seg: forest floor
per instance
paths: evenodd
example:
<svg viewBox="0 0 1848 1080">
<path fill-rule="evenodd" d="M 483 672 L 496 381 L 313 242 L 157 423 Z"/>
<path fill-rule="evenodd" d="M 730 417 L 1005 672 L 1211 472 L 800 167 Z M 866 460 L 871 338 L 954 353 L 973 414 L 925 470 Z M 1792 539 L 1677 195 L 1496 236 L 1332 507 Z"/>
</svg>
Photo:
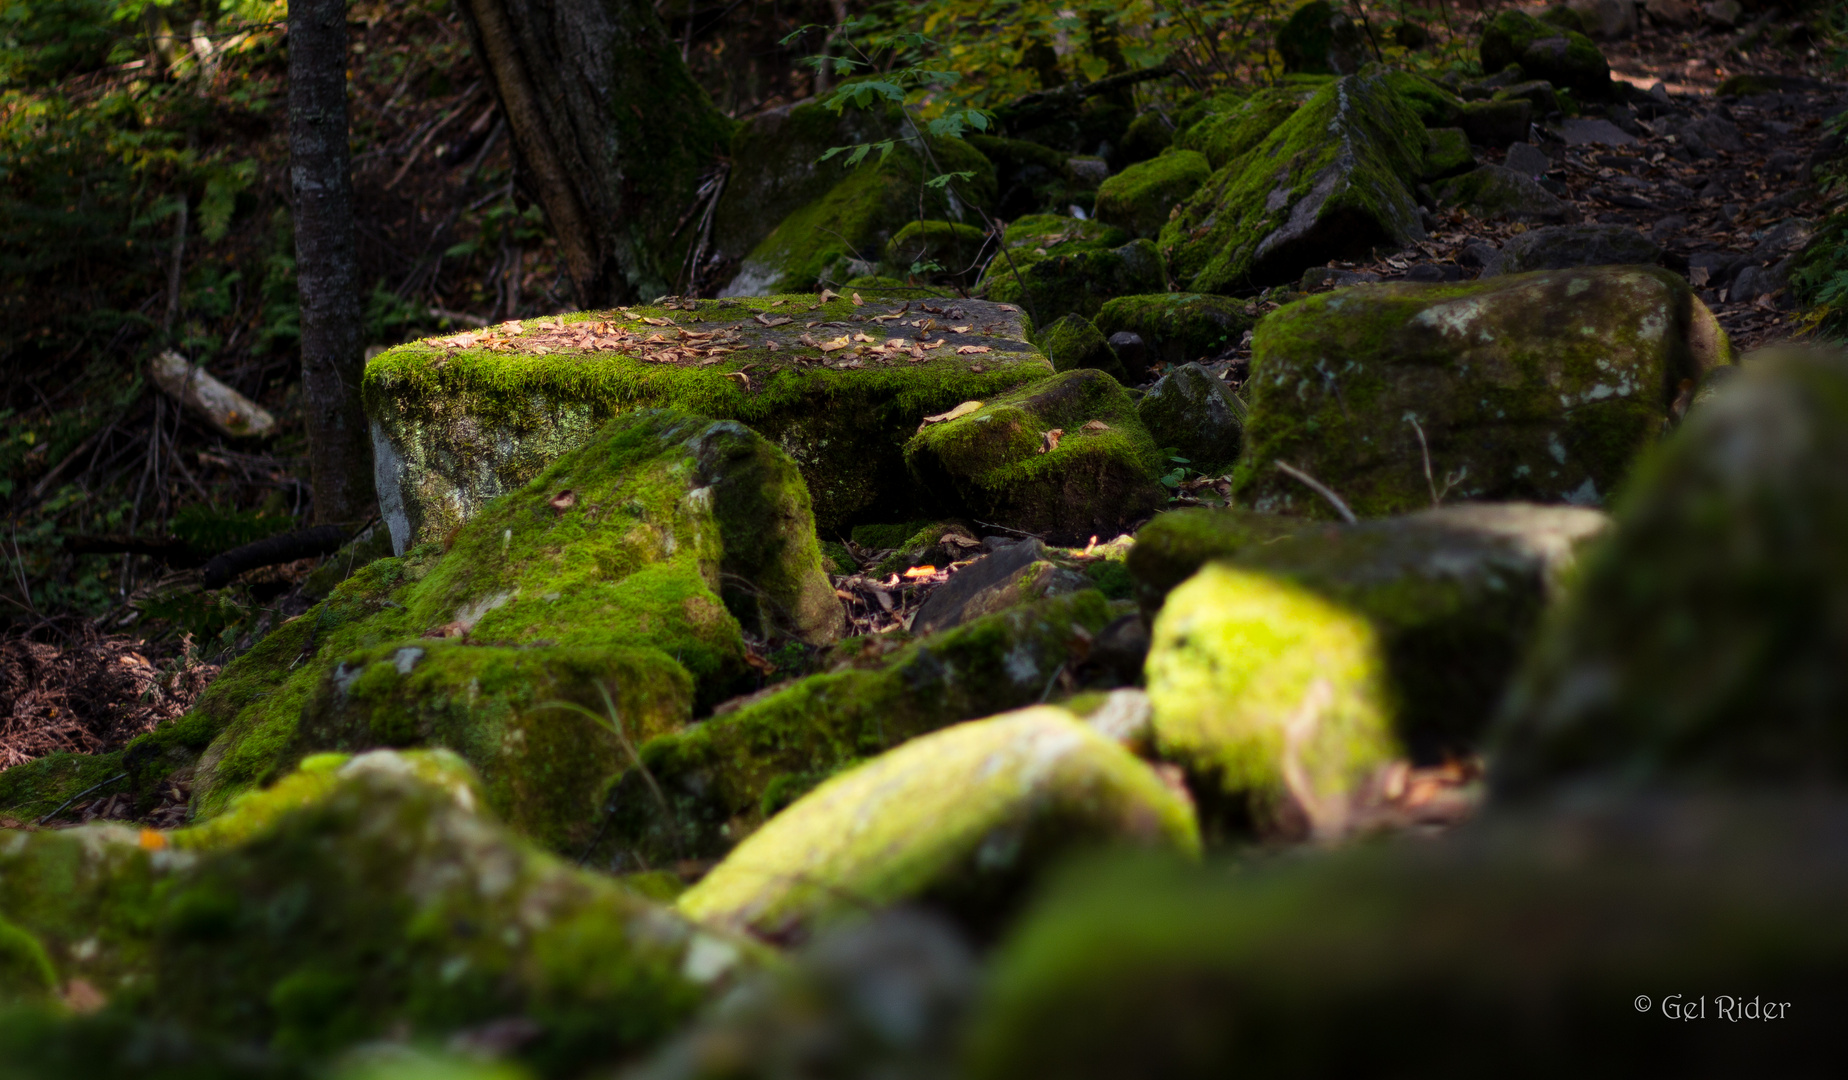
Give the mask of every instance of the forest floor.
<svg viewBox="0 0 1848 1080">
<path fill-rule="evenodd" d="M 1727 288 L 1742 264 L 1770 270 L 1801 248 L 1822 209 L 1809 182 L 1828 116 L 1848 106 L 1848 88 L 1815 80 L 1815 61 L 1798 50 L 1763 49 L 1741 60 L 1738 31 L 1645 26 L 1632 41 L 1601 43 L 1617 77 L 1645 89 L 1660 86 L 1676 116 L 1724 119 L 1738 141 L 1711 140 L 1710 156 L 1688 159 L 1661 119 L 1642 118 L 1618 139 L 1543 142 L 1552 189 L 1573 204 L 1581 221 L 1634 227 L 1664 247 L 1666 265 L 1685 272 L 1742 351 L 1796 335 L 1804 318 L 1785 291 Z M 186 710 L 215 674 L 227 650 L 199 650 L 190 636 L 142 637 L 135 612 L 117 607 L 104 619 L 37 615 L 18 621 L 0 646 L 0 768 L 56 751 L 90 752 L 115 746 Z M 398 150 L 356 163 L 363 183 L 378 188 L 397 230 L 427 231 L 416 256 L 397 269 L 406 284 L 447 280 L 442 246 L 454 240 L 463 194 L 497 201 L 507 212 L 470 241 L 484 250 L 467 258 L 490 261 L 487 275 L 455 275 L 455 304 L 476 314 L 431 305 L 422 315 L 447 325 L 479 325 L 521 310 L 549 287 L 537 278 L 545 245 L 512 207 L 504 140 L 477 85 L 468 85 L 413 114 L 392 117 Z M 149 491 L 227 482 L 268 489 L 273 503 L 300 503 L 303 471 L 286 450 L 246 455 L 230 452 L 151 394 L 69 455 L 70 473 L 125 468 L 142 470 Z M 1442 216 L 1420 249 L 1337 269 L 1386 279 L 1419 279 L 1419 266 L 1457 267 L 1474 241 L 1504 242 L 1527 226 L 1481 222 L 1458 213 Z M 266 569 L 244 584 L 242 623 L 229 652 L 301 607 L 298 583 L 315 564 Z M 868 621 L 913 611 L 944 574 L 905 583 L 852 582 Z M 1743 73 L 1784 76 L 1790 90 L 1749 98 L 1718 98 L 1714 92 L 1724 78 Z M 109 582 L 145 598 L 197 571 L 150 575 L 147 561 Z M 59 824 L 118 816 L 122 808 L 103 796 L 64 808 Z M 154 813 L 154 825 L 183 814 L 187 792 L 176 788 Z M 29 604 L 31 597 L 16 532 L 9 566 Z M 244 379 L 255 392 L 274 382 L 275 374 L 256 360 Z M 210 609 L 190 614 L 199 625 L 214 626 Z M 420 156 L 455 168 L 414 168 Z M 387 116 L 391 101 L 360 105 Z M 44 495 L 55 472 L 38 482 Z"/>
</svg>

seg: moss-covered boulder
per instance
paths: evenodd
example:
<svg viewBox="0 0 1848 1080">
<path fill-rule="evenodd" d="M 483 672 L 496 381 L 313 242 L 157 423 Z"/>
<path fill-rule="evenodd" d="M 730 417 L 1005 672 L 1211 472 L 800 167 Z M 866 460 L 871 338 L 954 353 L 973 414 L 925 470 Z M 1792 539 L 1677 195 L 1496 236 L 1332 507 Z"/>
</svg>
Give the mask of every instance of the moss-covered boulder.
<svg viewBox="0 0 1848 1080">
<path fill-rule="evenodd" d="M 1529 136 L 1534 116 L 1532 104 L 1524 99 L 1474 100 L 1465 103 L 1456 120 L 1457 126 L 1466 132 L 1471 142 L 1486 146 L 1503 147 L 1526 140 Z"/>
<path fill-rule="evenodd" d="M 1174 143 L 1175 124 L 1161 109 L 1151 109 L 1137 115 L 1125 131 L 1123 141 L 1111 158 L 1120 169 L 1153 158 L 1165 151 Z"/>
<path fill-rule="evenodd" d="M 1159 243 L 1173 279 L 1184 288 L 1200 292 L 1224 292 L 1296 280 L 1306 268 L 1332 259 L 1364 254 L 1377 247 L 1399 248 L 1424 236 L 1415 201 L 1407 187 L 1421 173 L 1424 136 L 1419 119 L 1378 68 L 1329 83 L 1251 150 L 1222 167 L 1163 229 Z"/>
<path fill-rule="evenodd" d="M 1115 843 L 1162 846 L 1197 854 L 1199 838 L 1189 798 L 1167 786 L 1150 767 L 1061 708 L 1040 706 L 924 735 L 824 783 L 752 834 L 703 880 L 676 901 L 679 912 L 699 922 L 780 940 L 823 922 L 912 899 L 969 910 L 991 923 L 998 907 L 1055 859 L 1077 848 Z"/>
<path fill-rule="evenodd" d="M 485 776 L 491 804 L 512 823 L 548 843 L 567 845 L 591 827 L 592 802 L 620 765 L 618 734 L 556 703 L 589 709 L 632 739 L 686 722 L 696 704 L 726 696 L 749 672 L 741 629 L 825 645 L 841 633 L 844 617 L 821 563 L 800 475 L 787 455 L 738 424 L 663 410 L 641 410 L 616 419 L 597 440 L 563 457 L 455 532 L 446 553 L 434 544 L 373 564 L 336 588 L 329 599 L 278 629 L 228 667 L 187 717 L 149 737 L 150 746 L 202 732 L 210 741 L 194 773 L 196 811 L 208 816 L 223 811 L 234 795 L 279 776 L 301 757 L 319 750 L 442 744 L 468 757 Z"/>
<path fill-rule="evenodd" d="M 1838 839 L 1848 817 L 1839 800 L 1823 807 L 1784 800 L 1774 807 L 1746 802 L 1639 806 L 1489 824 L 1447 838 L 1367 845 L 1325 855 L 1189 867 L 1174 859 L 1099 862 L 1060 881 L 999 950 L 958 1075 L 987 1080 L 1032 1076 L 1103 1080 L 1129 1075 L 1354 1076 L 1376 1071 L 1383 1061 L 1424 1061 L 1435 1045 L 1456 1056 L 1457 1069 L 1544 1078 L 1594 1068 L 1614 1074 L 1724 1074 L 1734 1060 L 1771 1073 L 1803 1073 L 1832 1055 L 1840 1035 L 1835 1014 L 1804 1009 L 1803 1000 L 1836 1001 L 1848 943 L 1839 912 L 1848 899 L 1848 871 Z"/>
<path fill-rule="evenodd" d="M 610 794 L 606 840 L 593 857 L 619 870 L 722 854 L 777 811 L 833 773 L 931 730 L 1038 702 L 1066 665 L 1076 663 L 1114 614 L 1098 591 L 1084 591 L 997 613 L 887 652 L 873 640 L 867 667 L 845 661 L 836 669 L 785 685 L 674 734 L 653 739 L 640 748 L 641 767 L 630 770 Z"/>
<path fill-rule="evenodd" d="M 1347 14 L 1338 11 L 1326 0 L 1310 0 L 1297 8 L 1277 33 L 1276 48 L 1286 72 L 1313 74 L 1350 74 L 1358 70 L 1370 56 L 1360 29 Z"/>
<path fill-rule="evenodd" d="M 1601 504 L 1626 475 L 1635 456 L 1661 435 L 1682 384 L 1730 361 L 1730 345 L 1714 318 L 1679 276 L 1657 268 L 1607 267 L 1515 275 L 1459 285 L 1368 284 L 1310 297 L 1273 312 L 1255 330 L 1245 451 L 1234 477 L 1235 493 L 1256 509 L 1332 518 L 1336 514 L 1324 498 L 1277 466 L 1282 461 L 1326 484 L 1362 517 L 1407 512 L 1447 498 Z"/>
<path fill-rule="evenodd" d="M 1474 169 L 1477 163 L 1466 132 L 1457 127 L 1427 129 L 1427 137 L 1422 178 L 1432 180 L 1448 178 Z"/>
<path fill-rule="evenodd" d="M 1096 220 L 1120 227 L 1135 236 L 1152 238 L 1158 235 L 1173 210 L 1194 193 L 1213 172 L 1204 155 L 1191 150 L 1176 150 L 1132 166 L 1105 180 L 1098 190 L 1095 208 Z"/>
<path fill-rule="evenodd" d="M 1156 444 L 1174 450 L 1202 474 L 1215 474 L 1230 468 L 1240 452 L 1245 406 L 1221 380 L 1196 363 L 1179 365 L 1161 377 L 1137 403 L 1137 413 Z"/>
<path fill-rule="evenodd" d="M 1368 620 L 1378 635 L 1390 685 L 1395 736 L 1420 761 L 1476 751 L 1510 680 L 1581 552 L 1606 530 L 1607 519 L 1601 512 L 1575 507 L 1482 503 L 1449 507 L 1351 525 L 1316 524 L 1231 510 L 1184 510 L 1162 515 L 1141 531 L 1127 561 L 1144 613 L 1153 618 L 1169 592 L 1212 559 L 1286 580 Z"/>
<path fill-rule="evenodd" d="M 1149 360 L 1172 365 L 1221 356 L 1237 348 L 1256 321 L 1244 302 L 1221 296 L 1168 292 L 1112 298 L 1101 307 L 1095 321 L 1100 333 L 1108 337 L 1126 331 L 1140 336 L 1149 351 Z"/>
<path fill-rule="evenodd" d="M 836 166 L 833 161 L 818 163 L 815 169 L 834 172 L 839 178 L 824 194 L 791 211 L 750 250 L 720 295 L 736 297 L 807 290 L 840 283 L 872 269 L 860 260 L 876 257 L 906 224 L 919 218 L 969 222 L 980 220 L 975 208 L 992 206 L 995 195 L 995 168 L 980 152 L 957 139 L 932 139 L 928 157 L 915 146 L 915 137 L 898 136 L 893 152 L 854 166 Z M 969 177 L 938 188 L 926 185 L 938 173 L 971 173 Z"/>
<path fill-rule="evenodd" d="M 1571 90 L 1585 99 L 1602 100 L 1610 96 L 1611 82 L 1608 63 L 1591 40 L 1582 33 L 1545 22 L 1524 12 L 1511 10 L 1498 13 L 1484 28 L 1478 45 L 1483 71 L 1492 75 L 1513 64 L 1519 64 L 1524 74 Z"/>
<path fill-rule="evenodd" d="M 1690 413 L 1684 425 L 1641 466 L 1617 505 L 1615 534 L 1583 567 L 1567 608 L 1552 622 L 1509 698 L 1494 764 L 1497 789 L 1508 796 L 1525 795 L 1565 781 L 1782 787 L 1811 781 L 1839 786 L 1848 775 L 1848 618 L 1848 469 L 1848 360 L 1838 352 L 1757 354 Z"/>
<path fill-rule="evenodd" d="M 975 300 L 890 300 L 790 296 L 575 313 L 405 344 L 370 361 L 362 390 L 372 429 L 381 511 L 400 553 L 421 542 L 440 541 L 492 499 L 526 483 L 551 461 L 588 440 L 612 417 L 636 408 L 674 406 L 744 423 L 785 449 L 801 468 L 820 528 L 831 534 L 852 515 L 905 514 L 913 501 L 899 449 L 921 418 L 1037 380 L 1051 367 L 1030 344 L 1019 309 Z"/>
<path fill-rule="evenodd" d="M 1070 202 L 1062 167 L 1067 155 L 1042 144 L 1017 139 L 977 133 L 966 135 L 966 140 L 994 164 L 997 181 L 997 215 L 1008 222 L 1039 214 L 1051 206 L 1062 210 Z"/>
<path fill-rule="evenodd" d="M 991 301 L 1022 305 L 1037 325 L 1073 312 L 1091 318 L 1111 296 L 1159 291 L 1165 284 L 1161 259 L 1153 242 L 1145 238 L 1107 249 L 1090 248 L 1070 251 L 1048 250 L 1044 256 L 1024 260 L 1017 254 L 1004 255 L 991 261 L 980 291 Z"/>
<path fill-rule="evenodd" d="M 1036 332 L 1035 339 L 1052 364 L 1055 371 L 1062 372 L 1085 368 L 1106 372 L 1121 382 L 1129 382 L 1127 372 L 1105 337 L 1091 321 L 1080 315 L 1072 313 L 1060 317 Z"/>
<path fill-rule="evenodd" d="M 927 267 L 934 262 L 941 272 L 955 276 L 977 276 L 984 253 L 988 246 L 988 234 L 974 225 L 945 221 L 912 221 L 899 230 L 885 246 L 885 262 L 897 273 L 908 274 L 914 266 Z"/>
<path fill-rule="evenodd" d="M 636 1054 L 672 1031 L 739 972 L 762 961 L 751 944 L 695 926 L 609 880 L 573 869 L 524 842 L 492 819 L 469 769 L 450 754 L 379 752 L 349 759 L 327 754 L 208 825 L 166 834 L 109 823 L 62 831 L 0 834 L 0 914 L 41 949 L 62 993 L 103 1017 L 159 1024 L 165 1045 L 183 1046 L 190 1040 L 245 1047 L 250 1059 L 310 1066 L 355 1043 L 384 1038 L 438 1041 L 512 1015 L 532 1022 L 517 1057 L 548 1074 L 571 1075 Z"/>
<path fill-rule="evenodd" d="M 1216 171 L 1256 147 L 1297 110 L 1314 92 L 1314 88 L 1291 85 L 1262 88 L 1248 97 L 1228 95 L 1208 99 L 1203 114 L 1177 134 L 1174 144 L 1178 149 L 1197 151 L 1205 156 L 1209 165 Z"/>
<path fill-rule="evenodd" d="M 1113 536 L 1153 513 L 1164 497 L 1155 479 L 1156 448 L 1137 417 L 1134 404 L 1115 379 L 1100 371 L 1079 368 L 999 397 L 962 416 L 924 427 L 905 445 L 906 460 L 918 482 L 944 512 L 1063 542 L 1084 542 L 1089 535 Z"/>
<path fill-rule="evenodd" d="M 1380 770 L 1402 752 L 1394 736 L 1391 691 L 1382 645 L 1373 626 L 1363 617 L 1296 584 L 1224 563 L 1210 563 L 1172 593 L 1152 626 L 1146 676 L 1158 755 L 1187 769 L 1218 817 L 1255 824 L 1260 833 L 1333 837 L 1345 833 L 1353 809 Z"/>
<path fill-rule="evenodd" d="M 1454 127 L 1466 103 L 1453 91 L 1413 72 L 1394 67 L 1385 72 L 1384 77 L 1428 129 Z"/>
<path fill-rule="evenodd" d="M 902 134 L 903 118 L 893 109 L 844 109 L 838 112 L 815 100 L 762 110 L 740 123 L 733 136 L 730 157 L 732 166 L 714 213 L 710 243 L 713 265 L 728 279 L 747 255 L 788 216 L 822 197 L 849 175 L 839 156 L 823 162 L 822 157 L 831 147 L 875 143 Z"/>
<path fill-rule="evenodd" d="M 1559 224 L 1575 220 L 1576 214 L 1572 205 L 1557 198 L 1533 177 L 1499 165 L 1485 164 L 1436 186 L 1435 193 L 1440 202 L 1467 210 L 1472 215 L 1487 220 Z"/>
</svg>

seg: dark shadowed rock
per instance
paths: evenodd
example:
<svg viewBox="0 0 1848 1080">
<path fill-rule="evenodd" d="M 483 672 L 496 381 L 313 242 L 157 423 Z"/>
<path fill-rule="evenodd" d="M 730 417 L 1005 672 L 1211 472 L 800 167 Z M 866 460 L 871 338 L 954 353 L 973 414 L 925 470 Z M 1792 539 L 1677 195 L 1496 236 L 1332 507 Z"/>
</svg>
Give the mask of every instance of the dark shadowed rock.
<svg viewBox="0 0 1848 1080">
<path fill-rule="evenodd" d="M 1555 270 L 1581 266 L 1652 264 L 1659 262 L 1663 254 L 1661 247 L 1634 229 L 1617 225 L 1584 224 L 1546 227 L 1527 231 L 1508 240 L 1502 247 L 1499 259 L 1483 273 L 1485 277 L 1541 270 Z"/>
<path fill-rule="evenodd" d="M 1200 472 L 1212 474 L 1229 467 L 1237 457 L 1241 445 L 1244 409 L 1221 380 L 1196 363 L 1187 363 L 1171 370 L 1154 384 L 1138 404 L 1138 414 L 1157 445 L 1174 448 Z"/>
<path fill-rule="evenodd" d="M 1436 195 L 1441 202 L 1462 207 L 1481 218 L 1555 224 L 1570 221 L 1575 215 L 1574 209 L 1541 186 L 1534 178 L 1501 166 L 1490 164 L 1437 186 Z"/>
</svg>

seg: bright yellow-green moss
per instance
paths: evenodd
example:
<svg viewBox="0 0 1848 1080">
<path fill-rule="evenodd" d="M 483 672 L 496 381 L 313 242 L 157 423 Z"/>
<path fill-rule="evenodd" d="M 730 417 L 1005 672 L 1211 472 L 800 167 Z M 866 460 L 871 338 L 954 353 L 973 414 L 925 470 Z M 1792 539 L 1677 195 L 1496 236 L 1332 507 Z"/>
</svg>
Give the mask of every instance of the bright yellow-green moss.
<svg viewBox="0 0 1848 1080">
<path fill-rule="evenodd" d="M 1136 416 L 1132 402 L 1112 377 L 1100 371 L 1079 368 L 991 401 L 971 414 L 925 428 L 906 445 L 906 461 L 921 485 L 949 512 L 1065 542 L 1084 542 L 1089 535 L 1112 536 L 1156 511 L 1162 496 L 1155 480 L 1156 448 Z M 1053 447 L 1047 432 L 1062 431 Z"/>
<path fill-rule="evenodd" d="M 1360 786 L 1399 752 L 1392 726 L 1395 704 L 1377 631 L 1366 619 L 1292 583 L 1214 562 L 1172 592 L 1152 628 L 1147 676 L 1157 750 L 1244 807 L 1261 829 L 1340 831 Z"/>
<path fill-rule="evenodd" d="M 1200 843 L 1191 805 L 1124 748 L 1094 732 L 1063 709 L 1041 706 L 924 735 L 822 784 L 754 833 L 676 904 L 682 914 L 704 923 L 780 938 L 843 915 L 926 897 L 951 903 L 991 902 L 1073 847 L 1114 843 L 1154 844 L 1197 855 Z"/>
<path fill-rule="evenodd" d="M 1430 507 L 1436 486 L 1452 498 L 1599 504 L 1620 483 L 1636 454 L 1660 436 L 1679 385 L 1731 360 L 1724 333 L 1680 276 L 1654 267 L 1605 267 L 1514 275 L 1458 285 L 1388 284 L 1356 287 L 1307 298 L 1273 312 L 1255 330 L 1245 448 L 1234 476 L 1236 494 L 1256 509 L 1328 518 L 1336 515 L 1324 500 L 1274 466 L 1282 460 L 1328 484 L 1362 517 Z"/>
<path fill-rule="evenodd" d="M 843 667 L 804 679 L 678 733 L 654 739 L 641 748 L 647 775 L 632 769 L 614 790 L 608 846 L 596 856 L 624 870 L 723 853 L 775 811 L 827 776 L 927 731 L 1039 701 L 1079 647 L 1114 617 L 1109 605 L 1098 592 L 1087 590 L 988 616 L 889 652 L 868 667 Z"/>
</svg>

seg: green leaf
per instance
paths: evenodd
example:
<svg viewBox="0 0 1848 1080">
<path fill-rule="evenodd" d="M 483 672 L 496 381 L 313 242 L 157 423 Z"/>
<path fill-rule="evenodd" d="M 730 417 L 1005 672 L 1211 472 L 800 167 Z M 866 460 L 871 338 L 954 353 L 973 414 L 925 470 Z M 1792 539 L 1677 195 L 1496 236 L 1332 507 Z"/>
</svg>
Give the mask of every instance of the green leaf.
<svg viewBox="0 0 1848 1080">
<path fill-rule="evenodd" d="M 943 174 L 933 177 L 925 182 L 926 187 L 934 189 L 941 189 L 953 180 L 966 181 L 976 175 L 972 170 Z"/>
</svg>

